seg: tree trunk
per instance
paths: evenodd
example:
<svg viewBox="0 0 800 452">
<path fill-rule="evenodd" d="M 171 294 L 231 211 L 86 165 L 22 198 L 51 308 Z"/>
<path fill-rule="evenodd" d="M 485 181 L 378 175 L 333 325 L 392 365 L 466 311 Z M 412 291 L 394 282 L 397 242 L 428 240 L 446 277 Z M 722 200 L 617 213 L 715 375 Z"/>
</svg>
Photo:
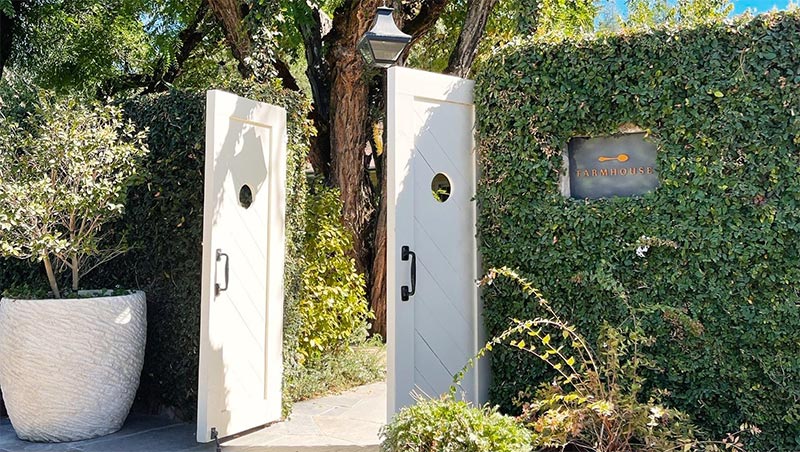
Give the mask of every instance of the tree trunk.
<svg viewBox="0 0 800 452">
<path fill-rule="evenodd" d="M 312 167 L 316 173 L 323 176 L 326 181 L 330 181 L 331 175 L 330 102 L 331 95 L 330 80 L 330 70 L 324 54 L 323 41 L 331 30 L 332 26 L 331 20 L 318 6 L 308 5 L 308 20 L 300 22 L 298 29 L 303 39 L 307 66 L 306 73 L 311 89 L 314 109 L 311 113 L 311 118 L 317 131 L 316 136 L 312 137 L 310 145 L 309 158 Z"/>
<path fill-rule="evenodd" d="M 49 256 L 45 255 L 43 261 L 49 284 L 53 293 L 54 298 L 58 299 L 61 298 L 57 283 Z"/>
<path fill-rule="evenodd" d="M 445 73 L 464 78 L 468 76 L 478 51 L 478 46 L 483 36 L 488 18 L 497 0 L 469 0 L 467 15 L 455 47 L 450 57 Z"/>
<path fill-rule="evenodd" d="M 382 157 L 376 157 L 376 166 L 378 173 L 380 188 L 380 198 L 376 230 L 373 243 L 374 247 L 369 298 L 370 306 L 375 316 L 370 333 L 380 335 L 385 341 L 387 337 L 386 325 L 387 317 L 386 268 L 387 212 L 387 203 L 386 196 L 387 190 L 385 148 Z"/>
<path fill-rule="evenodd" d="M 330 137 L 332 160 L 332 184 L 340 188 L 344 223 L 354 236 L 353 256 L 356 262 L 357 270 L 365 275 L 369 282 L 371 267 L 371 245 L 370 240 L 374 208 L 373 193 L 366 168 L 365 146 L 367 142 L 368 118 L 368 101 L 369 87 L 364 73 L 365 67 L 357 46 L 361 36 L 366 32 L 379 3 L 377 0 L 361 0 L 349 4 L 349 10 L 337 10 L 333 26 L 336 34 L 327 57 L 331 77 L 330 106 Z"/>
<path fill-rule="evenodd" d="M 332 184 L 340 188 L 344 223 L 350 230 L 354 237 L 353 255 L 358 271 L 367 275 L 370 268 L 370 229 L 374 207 L 372 203 L 373 195 L 365 164 L 365 149 L 367 134 L 367 105 L 368 89 L 362 75 L 360 56 L 352 52 L 344 52 L 340 57 L 341 65 L 334 66 L 331 96 L 331 147 L 334 151 L 332 155 Z"/>
<path fill-rule="evenodd" d="M 209 5 L 215 16 L 222 26 L 223 32 L 227 43 L 234 57 L 238 63 L 238 70 L 244 79 L 246 79 L 254 75 L 251 67 L 246 63 L 246 59 L 250 56 L 251 48 L 251 42 L 250 37 L 245 28 L 243 21 L 244 17 L 243 10 L 244 4 L 237 0 L 209 0 Z"/>
<path fill-rule="evenodd" d="M 73 254 L 71 257 L 72 282 L 72 290 L 76 293 L 79 289 L 80 274 L 79 271 L 79 260 L 77 254 Z"/>
</svg>

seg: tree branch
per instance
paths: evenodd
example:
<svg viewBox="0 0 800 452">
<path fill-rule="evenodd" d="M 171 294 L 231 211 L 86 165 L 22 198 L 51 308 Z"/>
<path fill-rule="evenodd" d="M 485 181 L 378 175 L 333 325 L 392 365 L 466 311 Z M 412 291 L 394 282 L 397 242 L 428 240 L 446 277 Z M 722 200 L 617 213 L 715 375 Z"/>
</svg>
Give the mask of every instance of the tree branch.
<svg viewBox="0 0 800 452">
<path fill-rule="evenodd" d="M 284 88 L 294 91 L 300 91 L 300 89 L 296 79 L 292 74 L 288 65 L 282 60 L 276 58 L 271 65 L 276 69 L 278 77 L 282 80 L 282 84 Z"/>
<path fill-rule="evenodd" d="M 238 69 L 243 78 L 250 78 L 253 74 L 253 70 L 245 60 L 250 54 L 252 44 L 249 35 L 245 29 L 243 22 L 246 11 L 241 6 L 238 0 L 208 0 L 211 8 L 215 16 L 222 26 L 225 38 L 234 57 L 238 62 Z"/>
<path fill-rule="evenodd" d="M 425 0 L 422 4 L 419 13 L 412 19 L 406 22 L 402 28 L 403 32 L 412 36 L 412 40 L 411 45 L 427 33 L 430 29 L 438 20 L 450 0 Z"/>
<path fill-rule="evenodd" d="M 307 64 L 306 75 L 311 86 L 314 109 L 311 116 L 318 134 L 312 138 L 310 158 L 312 166 L 317 173 L 323 175 L 326 179 L 330 177 L 331 154 L 330 139 L 330 68 L 324 54 L 324 40 L 329 34 L 333 25 L 331 19 L 316 5 L 308 5 L 306 12 L 308 20 L 298 22 L 298 29 L 304 41 L 305 56 Z"/>
<path fill-rule="evenodd" d="M 208 31 L 201 28 L 209 13 L 209 5 L 208 0 L 202 0 L 192 21 L 178 34 L 179 46 L 173 63 L 165 72 L 163 68 L 163 61 L 157 64 L 153 74 L 141 74 L 137 73 L 127 74 L 112 81 L 99 91 L 101 96 L 109 96 L 128 89 L 145 88 L 145 92 L 157 92 L 165 90 L 169 84 L 173 83 L 182 73 L 184 63 L 188 60 L 195 48 L 201 43 Z"/>
<path fill-rule="evenodd" d="M 498 0 L 469 0 L 467 14 L 462 29 L 455 47 L 450 57 L 448 65 L 444 72 L 453 75 L 460 77 L 467 77 L 477 54 L 479 43 L 483 36 L 489 15 Z"/>
<path fill-rule="evenodd" d="M 175 57 L 175 62 L 165 74 L 162 79 L 168 83 L 172 83 L 182 72 L 183 65 L 188 59 L 193 51 L 202 41 L 206 33 L 206 31 L 200 29 L 201 24 L 205 21 L 209 11 L 209 5 L 208 0 L 202 0 L 191 23 L 179 34 L 180 47 Z"/>
</svg>

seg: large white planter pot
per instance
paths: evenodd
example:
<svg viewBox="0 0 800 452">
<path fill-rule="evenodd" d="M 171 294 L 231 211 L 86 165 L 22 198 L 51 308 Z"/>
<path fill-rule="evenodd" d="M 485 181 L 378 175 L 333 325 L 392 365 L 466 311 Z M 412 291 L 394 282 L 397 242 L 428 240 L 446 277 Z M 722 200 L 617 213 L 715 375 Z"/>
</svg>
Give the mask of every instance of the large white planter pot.
<svg viewBox="0 0 800 452">
<path fill-rule="evenodd" d="M 131 407 L 139 382 L 143 362 L 146 337 L 146 308 L 144 291 L 121 296 L 54 300 L 24 300 L 3 298 L 0 303 L 0 386 L 11 422 L 18 436 L 23 440 L 53 442 L 82 440 L 112 433 L 120 429 Z"/>
</svg>

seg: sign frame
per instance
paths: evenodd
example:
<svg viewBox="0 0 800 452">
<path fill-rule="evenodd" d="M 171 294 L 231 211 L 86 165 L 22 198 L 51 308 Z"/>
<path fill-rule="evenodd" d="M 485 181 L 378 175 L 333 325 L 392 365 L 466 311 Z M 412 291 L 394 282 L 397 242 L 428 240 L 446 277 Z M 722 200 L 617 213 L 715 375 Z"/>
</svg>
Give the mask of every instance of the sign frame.
<svg viewBox="0 0 800 452">
<path fill-rule="evenodd" d="M 610 135 L 590 136 L 575 135 L 569 139 L 562 153 L 563 167 L 560 183 L 562 195 L 572 199 L 606 199 L 614 197 L 639 197 L 655 190 L 660 186 L 658 166 L 658 147 L 644 130 L 632 125 L 620 127 L 620 133 Z"/>
</svg>

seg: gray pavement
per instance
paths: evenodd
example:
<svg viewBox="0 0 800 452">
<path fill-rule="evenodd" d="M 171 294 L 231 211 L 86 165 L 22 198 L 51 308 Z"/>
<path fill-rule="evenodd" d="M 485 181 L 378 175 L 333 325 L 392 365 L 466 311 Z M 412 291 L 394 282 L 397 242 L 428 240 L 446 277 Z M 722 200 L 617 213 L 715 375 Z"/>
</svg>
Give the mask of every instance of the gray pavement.
<svg viewBox="0 0 800 452">
<path fill-rule="evenodd" d="M 192 451 L 213 452 L 215 449 L 213 445 L 198 444 L 195 439 L 196 433 L 196 424 L 175 422 L 163 417 L 138 415 L 130 416 L 121 430 L 113 434 L 89 440 L 65 443 L 34 443 L 18 440 L 7 418 L 0 421 L 0 452 L 138 452 L 185 452 Z"/>
<path fill-rule="evenodd" d="M 221 450 L 228 452 L 379 452 L 379 431 L 386 419 L 386 385 L 382 382 L 351 389 L 341 394 L 296 403 L 292 414 L 289 419 L 258 431 L 224 442 Z M 25 442 L 18 439 L 7 419 L 0 420 L 0 452 L 215 452 L 214 444 L 199 444 L 195 442 L 195 424 L 177 422 L 158 416 L 131 415 L 122 430 L 111 435 L 79 442 L 50 444 Z"/>
</svg>

